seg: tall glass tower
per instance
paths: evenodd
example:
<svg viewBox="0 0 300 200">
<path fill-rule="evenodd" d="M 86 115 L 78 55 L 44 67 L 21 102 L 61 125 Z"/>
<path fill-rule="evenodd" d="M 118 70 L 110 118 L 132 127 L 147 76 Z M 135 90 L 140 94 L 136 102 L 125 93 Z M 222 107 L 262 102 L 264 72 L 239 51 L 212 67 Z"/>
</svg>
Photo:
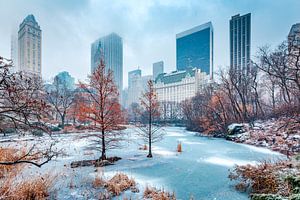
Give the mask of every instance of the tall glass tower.
<svg viewBox="0 0 300 200">
<path fill-rule="evenodd" d="M 177 70 L 184 70 L 191 67 L 195 67 L 199 69 L 209 75 L 212 80 L 213 76 L 213 27 L 211 22 L 209 22 L 193 28 L 180 33 L 176 35 L 176 60 Z"/>
<path fill-rule="evenodd" d="M 118 35 L 116 33 L 112 33 L 110 34 L 100 38 L 91 44 L 91 72 L 92 74 L 99 64 L 102 58 L 104 62 L 106 67 L 106 70 L 110 69 L 113 71 L 113 75 L 116 86 L 117 85 L 119 92 L 120 96 L 123 86 L 123 45 L 122 38 Z"/>
<path fill-rule="evenodd" d="M 230 21 L 230 66 L 232 70 L 242 72 L 247 72 L 250 70 L 251 60 L 250 55 L 251 57 L 251 13 L 248 13 L 248 14 L 241 16 L 239 14 L 232 17 Z"/>
<path fill-rule="evenodd" d="M 41 30 L 33 15 L 28 15 L 19 26 L 18 37 L 18 56 L 19 70 L 39 75 L 41 75 Z"/>
</svg>

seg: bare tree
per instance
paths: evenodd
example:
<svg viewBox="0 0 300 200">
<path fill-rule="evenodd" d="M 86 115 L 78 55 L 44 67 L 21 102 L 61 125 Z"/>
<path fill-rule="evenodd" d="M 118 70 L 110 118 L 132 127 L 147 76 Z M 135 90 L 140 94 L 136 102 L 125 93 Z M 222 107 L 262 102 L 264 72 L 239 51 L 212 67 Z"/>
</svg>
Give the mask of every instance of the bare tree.
<svg viewBox="0 0 300 200">
<path fill-rule="evenodd" d="M 37 76 L 32 74 L 28 75 L 21 72 L 15 73 L 10 73 L 10 69 L 13 65 L 12 61 L 4 58 L 0 57 L 0 127 L 0 131 L 5 134 L 7 128 L 12 128 L 18 133 L 22 135 L 35 130 L 40 130 L 49 134 L 51 133 L 45 124 L 45 121 L 48 116 L 47 111 L 49 107 L 45 102 L 41 79 Z M 19 157 L 12 161 L 1 160 L 0 165 L 15 165 L 21 163 L 28 163 L 40 167 L 50 161 L 53 157 L 57 156 L 57 152 L 53 152 L 53 144 L 50 144 L 50 147 L 45 151 L 38 150 L 35 145 L 34 145 L 25 152 L 21 153 L 21 149 L 19 150 L 20 154 Z"/>
<path fill-rule="evenodd" d="M 152 152 L 152 144 L 159 141 L 163 139 L 164 133 L 160 130 L 160 126 L 154 124 L 155 119 L 160 116 L 159 109 L 159 104 L 155 90 L 153 86 L 153 81 L 149 80 L 147 84 L 147 89 L 142 95 L 141 101 L 141 105 L 144 111 L 143 115 L 145 119 L 144 121 L 145 123 L 138 126 L 139 129 L 138 134 L 149 146 L 148 151 L 148 156 L 147 154 L 148 159 L 153 157 Z"/>
<path fill-rule="evenodd" d="M 96 149 L 101 151 L 101 155 L 100 160 L 106 160 L 106 150 L 115 148 L 120 146 L 119 142 L 123 139 L 120 125 L 123 121 L 123 113 L 122 113 L 118 98 L 119 94 L 115 84 L 113 80 L 113 72 L 110 70 L 105 70 L 105 66 L 103 60 L 101 60 L 100 64 L 93 74 L 89 78 L 89 84 L 85 84 L 81 83 L 80 87 L 85 91 L 82 93 L 85 100 L 81 108 L 81 118 L 85 118 L 86 120 L 90 122 L 90 128 L 96 131 L 95 133 L 91 133 L 86 136 L 96 138 L 93 143 L 91 148 Z"/>
<path fill-rule="evenodd" d="M 55 77 L 55 79 L 53 83 L 53 88 L 50 88 L 46 95 L 47 99 L 47 100 L 52 106 L 55 111 L 59 116 L 61 121 L 61 127 L 64 128 L 67 115 L 68 114 L 71 107 L 74 102 L 74 98 L 75 94 L 74 90 L 68 87 L 66 80 L 58 80 L 58 77 Z"/>
</svg>

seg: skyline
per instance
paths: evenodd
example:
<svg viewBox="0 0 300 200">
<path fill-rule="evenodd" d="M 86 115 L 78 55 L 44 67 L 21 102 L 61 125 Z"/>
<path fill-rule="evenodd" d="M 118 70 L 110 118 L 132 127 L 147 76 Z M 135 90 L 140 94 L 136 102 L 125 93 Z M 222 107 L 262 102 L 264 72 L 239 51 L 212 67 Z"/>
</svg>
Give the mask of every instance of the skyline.
<svg viewBox="0 0 300 200">
<path fill-rule="evenodd" d="M 116 1 L 105 3 L 98 1 L 62 1 L 55 0 L 50 2 L 34 0 L 25 2 L 16 0 L 8 2 L 0 0 L 0 6 L 7 8 L 0 14 L 2 18 L 9 15 L 12 11 L 16 11 L 14 15 L 4 19 L 8 19 L 0 22 L 1 27 L 9 27 L 0 31 L 0 54 L 6 57 L 10 57 L 10 38 L 13 28 L 17 29 L 22 20 L 29 14 L 33 14 L 36 18 L 43 31 L 42 62 L 43 67 L 42 72 L 44 78 L 53 77 L 61 71 L 69 71 L 76 79 L 85 80 L 85 76 L 90 72 L 90 45 L 94 40 L 111 32 L 116 32 L 124 39 L 124 62 L 123 85 L 127 86 L 127 73 L 140 67 L 144 75 L 151 74 L 153 63 L 163 60 L 165 64 L 165 72 L 175 71 L 176 67 L 176 34 L 211 20 L 214 27 L 214 63 L 215 73 L 222 66 L 229 66 L 229 19 L 236 14 L 245 14 L 250 12 L 252 16 L 252 59 L 257 51 L 257 47 L 269 44 L 273 47 L 277 45 L 279 41 L 285 40 L 292 25 L 300 21 L 300 17 L 296 8 L 300 7 L 300 2 L 293 0 L 284 3 L 274 2 L 269 0 L 261 1 L 229 1 L 186 1 L 130 1 L 126 2 Z M 279 10 L 287 10 L 288 16 L 284 16 Z M 110 10 L 103 15 L 100 13 Z M 183 15 L 177 15 L 178 11 Z M 105 31 L 102 27 L 106 27 Z"/>
</svg>

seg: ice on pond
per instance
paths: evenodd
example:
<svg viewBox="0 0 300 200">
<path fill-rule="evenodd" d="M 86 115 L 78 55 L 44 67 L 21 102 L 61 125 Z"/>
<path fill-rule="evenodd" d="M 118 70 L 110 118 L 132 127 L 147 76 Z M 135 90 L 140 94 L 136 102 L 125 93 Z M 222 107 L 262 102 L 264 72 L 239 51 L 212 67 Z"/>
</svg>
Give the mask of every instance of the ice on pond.
<svg viewBox="0 0 300 200">
<path fill-rule="evenodd" d="M 166 135 L 162 141 L 153 145 L 153 158 L 147 158 L 147 150 L 139 150 L 140 145 L 145 143 L 136 138 L 134 129 L 129 128 L 124 132 L 132 133 L 129 137 L 130 144 L 127 141 L 123 148 L 108 151 L 108 156 L 118 156 L 123 158 L 114 165 L 103 168 L 103 172 L 105 176 L 111 176 L 117 172 L 122 172 L 134 178 L 139 185 L 141 190 L 147 184 L 161 188 L 167 189 L 171 192 L 175 192 L 177 199 L 188 199 L 192 194 L 195 199 L 209 200 L 214 199 L 220 200 L 225 199 L 237 199 L 244 200 L 248 199 L 247 194 L 240 193 L 234 190 L 232 184 L 228 178 L 228 169 L 233 167 L 236 164 L 254 164 L 265 159 L 282 158 L 280 154 L 267 150 L 246 145 L 242 145 L 220 139 L 215 139 L 195 136 L 195 133 L 183 130 L 183 128 L 173 127 L 164 128 Z M 78 140 L 79 134 L 66 134 L 55 137 L 59 141 L 57 146 L 65 149 L 65 156 L 49 163 L 40 169 L 36 168 L 31 168 L 39 173 L 45 171 L 54 169 L 63 171 L 65 175 L 64 179 L 58 186 L 58 199 L 73 199 L 81 195 L 88 185 L 81 180 L 89 178 L 90 183 L 96 174 L 94 167 L 84 167 L 73 169 L 70 168 L 70 162 L 87 159 L 94 159 L 100 156 L 100 152 L 95 151 L 87 153 L 85 147 L 91 143 L 88 139 Z M 68 186 L 71 177 L 75 177 L 74 180 L 78 187 L 71 190 Z M 182 153 L 176 153 L 178 142 L 182 142 Z"/>
<path fill-rule="evenodd" d="M 252 161 L 236 159 L 227 158 L 215 157 L 208 157 L 210 158 L 202 159 L 198 159 L 197 161 L 201 163 L 202 162 L 208 163 L 212 164 L 217 165 L 228 167 L 232 167 L 236 165 L 248 165 L 246 164 L 256 165 L 257 163 L 256 161 Z"/>
</svg>

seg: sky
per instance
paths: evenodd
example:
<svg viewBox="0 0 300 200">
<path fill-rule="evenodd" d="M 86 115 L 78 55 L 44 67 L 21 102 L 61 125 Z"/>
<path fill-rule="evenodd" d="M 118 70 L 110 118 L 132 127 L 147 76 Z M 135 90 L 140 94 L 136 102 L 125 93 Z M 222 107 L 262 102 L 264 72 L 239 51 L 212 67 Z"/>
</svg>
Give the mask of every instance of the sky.
<svg viewBox="0 0 300 200">
<path fill-rule="evenodd" d="M 105 0 L 4 0 L 0 0 L 0 56 L 10 58 L 10 42 L 11 34 L 17 34 L 18 26 L 29 13 L 34 15 L 42 30 L 42 75 L 45 80 L 51 80 L 58 72 L 67 71 L 78 80 L 85 80 L 90 70 L 90 46 L 93 41 L 112 32 L 119 34 L 123 39 L 123 86 L 127 86 L 127 75 L 129 71 L 140 68 L 143 75 L 152 74 L 152 64 L 163 59 L 165 66 L 165 72 L 170 72 L 176 70 L 176 34 L 201 24 L 211 21 L 214 28 L 214 66 L 216 71 L 229 65 L 229 21 L 232 15 L 252 13 L 252 54 L 254 58 L 258 48 L 265 45 L 276 46 L 286 38 L 292 25 L 300 22 L 300 0 L 294 0 Z"/>
</svg>

